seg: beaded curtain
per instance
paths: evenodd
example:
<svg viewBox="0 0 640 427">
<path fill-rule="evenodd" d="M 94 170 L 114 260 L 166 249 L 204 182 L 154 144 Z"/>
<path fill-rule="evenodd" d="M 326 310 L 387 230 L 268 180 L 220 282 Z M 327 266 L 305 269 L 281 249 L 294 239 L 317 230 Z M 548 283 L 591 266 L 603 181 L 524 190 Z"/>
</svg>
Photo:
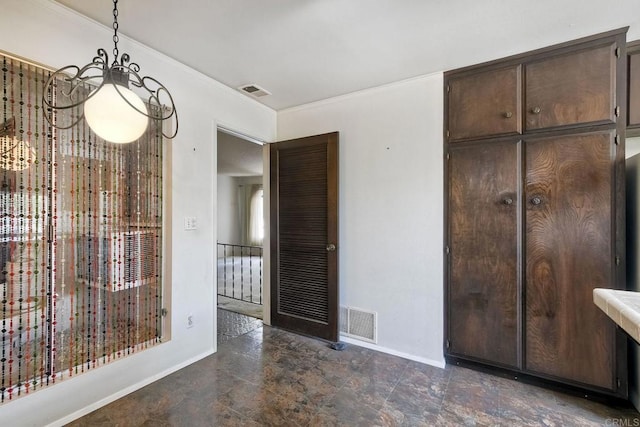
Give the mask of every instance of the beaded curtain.
<svg viewBox="0 0 640 427">
<path fill-rule="evenodd" d="M 51 93 L 42 93 L 50 71 L 1 54 L 0 87 L 3 91 L 0 119 L 0 403 L 155 345 L 161 340 L 162 276 L 162 124 L 151 119 L 147 131 L 139 140 L 129 144 L 113 144 L 96 137 L 83 120 L 68 130 L 58 130 L 49 125 L 40 104 L 43 95 L 51 99 L 62 98 L 62 92 L 69 89 L 67 82 L 58 81 Z M 52 119 L 63 122 L 83 112 L 68 110 Z M 80 87 L 78 92 L 88 93 L 92 87 Z"/>
</svg>

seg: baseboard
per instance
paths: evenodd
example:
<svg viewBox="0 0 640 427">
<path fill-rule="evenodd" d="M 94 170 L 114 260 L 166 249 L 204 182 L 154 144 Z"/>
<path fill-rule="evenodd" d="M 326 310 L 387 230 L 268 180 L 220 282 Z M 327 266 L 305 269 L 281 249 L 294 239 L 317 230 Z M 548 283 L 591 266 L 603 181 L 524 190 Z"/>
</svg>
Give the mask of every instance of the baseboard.
<svg viewBox="0 0 640 427">
<path fill-rule="evenodd" d="M 417 362 L 444 369 L 446 364 L 445 363 L 444 358 L 440 361 L 421 357 L 387 348 L 385 347 L 351 338 L 341 336 L 340 339 L 343 342 L 374 350 L 377 351 Z"/>
<path fill-rule="evenodd" d="M 177 365 L 171 367 L 157 374 L 147 378 L 100 400 L 58 420 L 46 425 L 46 427 L 61 427 L 73 421 L 123 397 L 154 382 L 183 368 L 188 366 L 214 353 L 214 351 L 207 351 L 185 361 Z"/>
</svg>

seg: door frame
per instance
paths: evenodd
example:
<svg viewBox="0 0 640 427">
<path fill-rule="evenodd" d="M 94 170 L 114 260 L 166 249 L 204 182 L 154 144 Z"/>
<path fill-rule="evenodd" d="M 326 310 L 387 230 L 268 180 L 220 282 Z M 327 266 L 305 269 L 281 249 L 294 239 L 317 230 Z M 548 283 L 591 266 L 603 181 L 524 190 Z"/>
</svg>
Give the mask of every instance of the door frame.
<svg viewBox="0 0 640 427">
<path fill-rule="evenodd" d="M 235 130 L 232 126 L 228 126 L 222 123 L 214 121 L 213 126 L 213 136 L 214 146 L 213 151 L 213 172 L 214 211 L 216 222 L 213 228 L 213 243 L 214 247 L 213 252 L 217 257 L 217 246 L 218 232 L 217 228 L 218 218 L 217 212 L 218 208 L 217 177 L 218 173 L 217 163 L 218 157 L 218 132 L 225 133 L 255 144 L 263 146 L 263 151 L 262 155 L 263 161 L 263 195 L 265 230 L 264 228 L 262 281 L 263 283 L 262 291 L 263 307 L 263 324 L 270 325 L 270 249 L 270 234 L 268 225 L 270 220 L 269 206 L 270 202 L 269 193 L 269 142 L 244 132 Z M 213 316 L 214 332 L 214 350 L 216 353 L 218 348 L 217 337 L 217 332 L 218 328 L 217 321 L 217 275 L 214 271 L 213 278 L 213 301 L 214 311 Z"/>
</svg>

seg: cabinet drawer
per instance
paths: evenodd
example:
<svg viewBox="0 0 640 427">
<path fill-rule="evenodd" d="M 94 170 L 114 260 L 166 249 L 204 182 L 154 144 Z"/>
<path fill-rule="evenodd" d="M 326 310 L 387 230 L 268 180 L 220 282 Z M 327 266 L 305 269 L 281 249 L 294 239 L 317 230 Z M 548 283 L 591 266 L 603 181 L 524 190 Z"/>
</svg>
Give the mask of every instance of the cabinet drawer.
<svg viewBox="0 0 640 427">
<path fill-rule="evenodd" d="M 525 130 L 533 130 L 581 124 L 596 124 L 615 123 L 616 61 L 615 51 L 616 43 L 610 44 L 559 56 L 527 64 L 525 70 L 526 85 Z"/>
<path fill-rule="evenodd" d="M 500 135 L 521 133 L 521 65 L 481 72 L 461 77 L 453 77 L 448 82 L 448 141 L 454 141 Z"/>
</svg>

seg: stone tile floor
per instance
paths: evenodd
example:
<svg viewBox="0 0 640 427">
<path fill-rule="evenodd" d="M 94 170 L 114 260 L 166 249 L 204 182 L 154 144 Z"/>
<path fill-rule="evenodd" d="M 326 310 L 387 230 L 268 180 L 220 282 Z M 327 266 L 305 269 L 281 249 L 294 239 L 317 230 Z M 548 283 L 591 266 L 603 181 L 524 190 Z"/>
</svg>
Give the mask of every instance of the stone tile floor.
<svg viewBox="0 0 640 427">
<path fill-rule="evenodd" d="M 73 422 L 72 426 L 411 426 L 640 426 L 640 415 L 629 405 L 609 406 L 589 400 L 456 366 L 441 369 L 352 345 L 342 352 L 331 350 L 322 342 L 266 326 L 256 319 L 244 318 L 219 309 L 220 343 L 218 352 Z M 227 323 L 239 319 L 235 328 Z"/>
</svg>

